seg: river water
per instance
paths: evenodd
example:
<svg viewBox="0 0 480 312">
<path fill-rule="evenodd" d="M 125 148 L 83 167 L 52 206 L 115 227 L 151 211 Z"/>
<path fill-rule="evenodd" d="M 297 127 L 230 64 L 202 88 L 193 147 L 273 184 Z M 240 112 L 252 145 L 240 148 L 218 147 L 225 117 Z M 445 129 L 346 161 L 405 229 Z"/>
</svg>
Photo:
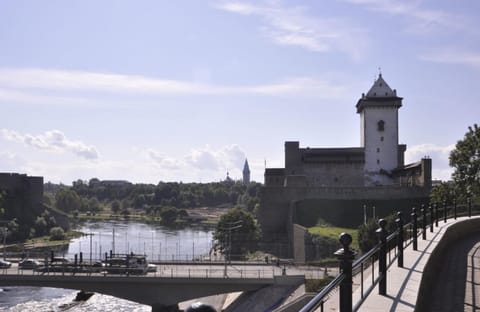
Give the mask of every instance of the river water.
<svg viewBox="0 0 480 312">
<path fill-rule="evenodd" d="M 62 256 L 72 259 L 81 252 L 85 261 L 89 261 L 91 256 L 92 261 L 104 258 L 104 253 L 127 253 L 145 254 L 150 262 L 161 260 L 189 260 L 207 255 L 212 246 L 212 229 L 190 227 L 179 229 L 172 229 L 158 225 L 135 222 L 115 221 L 89 221 L 77 229 L 88 235 L 72 240 L 67 249 L 56 254 Z M 28 311 L 68 311 L 87 312 L 113 311 L 117 312 L 138 311 L 151 311 L 151 307 L 109 296 L 100 294 L 96 294 L 87 301 L 66 310 L 65 305 L 72 302 L 77 292 L 76 290 L 33 287 L 3 287 L 0 292 L 0 310 L 13 312 Z"/>
</svg>

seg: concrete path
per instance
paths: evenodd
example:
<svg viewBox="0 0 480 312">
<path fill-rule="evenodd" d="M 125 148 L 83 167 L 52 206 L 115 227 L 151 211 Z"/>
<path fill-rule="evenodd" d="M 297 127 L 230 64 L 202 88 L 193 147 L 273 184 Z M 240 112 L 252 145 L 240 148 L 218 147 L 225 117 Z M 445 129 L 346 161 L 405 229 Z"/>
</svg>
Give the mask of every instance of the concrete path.
<svg viewBox="0 0 480 312">
<path fill-rule="evenodd" d="M 480 308 L 473 308 L 473 306 L 480 306 L 480 253 L 479 249 L 480 233 L 463 238 L 460 244 L 454 244 L 449 251 L 441 270 L 437 276 L 436 286 L 434 290 L 434 298 L 439 299 L 434 302 L 430 311 L 480 311 Z M 387 296 L 378 296 L 378 286 L 371 293 L 358 311 L 414 311 L 417 297 L 422 295 L 419 290 L 422 274 L 429 257 L 449 226 L 456 221 L 448 220 L 446 224 L 442 220 L 432 234 L 427 228 L 427 240 L 422 240 L 420 235 L 418 242 L 418 251 L 413 251 L 411 244 L 404 252 L 404 268 L 398 268 L 396 261 L 389 269 L 387 275 Z M 354 300 L 360 296 L 358 289 L 354 294 Z"/>
</svg>

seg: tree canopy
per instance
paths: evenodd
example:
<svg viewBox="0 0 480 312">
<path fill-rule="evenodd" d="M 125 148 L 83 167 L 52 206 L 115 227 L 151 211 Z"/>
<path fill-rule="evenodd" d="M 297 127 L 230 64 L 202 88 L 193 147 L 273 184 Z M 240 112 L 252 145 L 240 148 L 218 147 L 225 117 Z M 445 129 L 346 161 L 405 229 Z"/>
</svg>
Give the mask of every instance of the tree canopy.
<svg viewBox="0 0 480 312">
<path fill-rule="evenodd" d="M 476 196 L 480 195 L 480 129 L 476 123 L 473 127 L 469 127 L 463 139 L 457 142 L 454 150 L 450 154 L 449 160 L 450 166 L 454 168 L 454 172 L 452 176 L 457 188 L 461 195 L 468 193 Z"/>
<path fill-rule="evenodd" d="M 229 254 L 236 255 L 242 255 L 256 247 L 256 244 L 260 237 L 260 231 L 253 214 L 241 208 L 234 208 L 220 217 L 220 219 L 215 228 L 214 237 L 222 248 L 226 250 L 231 246 Z"/>
</svg>

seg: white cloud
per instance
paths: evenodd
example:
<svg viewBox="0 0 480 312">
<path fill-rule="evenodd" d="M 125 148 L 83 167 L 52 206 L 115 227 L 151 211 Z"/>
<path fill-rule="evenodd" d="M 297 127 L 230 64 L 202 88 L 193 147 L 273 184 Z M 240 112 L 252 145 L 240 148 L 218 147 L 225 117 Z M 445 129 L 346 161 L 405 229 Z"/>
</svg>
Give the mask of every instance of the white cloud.
<svg viewBox="0 0 480 312">
<path fill-rule="evenodd" d="M 409 32 L 422 33 L 441 29 L 442 31 L 449 30 L 468 29 L 468 22 L 465 16 L 461 16 L 456 14 L 439 10 L 428 9 L 421 7 L 419 1 L 377 0 L 344 0 L 351 3 L 365 6 L 370 10 L 399 16 L 403 16 L 409 19 L 407 25 Z"/>
<path fill-rule="evenodd" d="M 293 7 L 282 6 L 279 1 L 264 2 L 263 4 L 252 4 L 235 1 L 224 1 L 217 4 L 216 7 L 226 11 L 243 15 L 248 15 L 259 16 L 264 23 L 262 28 L 264 35 L 274 42 L 280 45 L 284 45 L 297 46 L 315 52 L 339 51 L 350 56 L 353 60 L 360 60 L 368 47 L 368 39 L 364 30 L 358 27 L 350 25 L 348 21 L 344 19 L 327 18 L 313 17 L 308 14 L 308 8 L 299 6 Z"/>
<path fill-rule="evenodd" d="M 0 129 L 0 133 L 2 137 L 10 141 L 19 142 L 23 143 L 26 145 L 42 150 L 61 152 L 70 152 L 82 158 L 91 160 L 98 158 L 98 152 L 94 146 L 90 146 L 80 141 L 70 140 L 66 137 L 64 133 L 58 130 L 53 130 L 47 131 L 43 134 L 36 135 L 24 134 L 11 130 L 5 129 Z"/>
<path fill-rule="evenodd" d="M 433 52 L 424 54 L 419 57 L 421 60 L 438 63 L 447 64 L 459 65 L 470 66 L 480 68 L 480 53 L 476 52 L 463 51 L 459 50 L 447 49 L 448 50 L 438 51 L 438 50 Z"/>
<path fill-rule="evenodd" d="M 127 75 L 90 72 L 41 69 L 0 69 L 0 100 L 15 100 L 32 102 L 47 101 L 50 97 L 58 101 L 71 102 L 72 95 L 79 94 L 83 97 L 100 92 L 111 94 L 129 94 L 134 96 L 147 95 L 241 95 L 298 96 L 303 95 L 321 98 L 337 98 L 343 96 L 347 87 L 335 84 L 329 80 L 320 78 L 300 77 L 286 79 L 276 83 L 256 85 L 232 86 L 210 84 L 176 80 L 155 79 L 136 75 Z M 67 97 L 57 96 L 63 92 L 71 95 Z M 55 96 L 45 95 L 49 92 L 55 92 Z M 76 102 L 81 101 L 77 97 Z"/>
<path fill-rule="evenodd" d="M 453 170 L 449 165 L 449 155 L 451 151 L 455 148 L 455 144 L 445 145 L 439 145 L 429 143 L 425 144 L 416 145 L 408 147 L 405 155 L 406 163 L 410 163 L 418 161 L 424 157 L 428 157 L 432 159 L 432 178 L 446 181 L 451 179 L 451 175 Z"/>
<path fill-rule="evenodd" d="M 146 152 L 148 157 L 159 169 L 168 170 L 179 170 L 187 172 L 192 171 L 207 172 L 211 172 L 213 176 L 219 177 L 224 175 L 228 171 L 232 172 L 236 175 L 239 175 L 243 167 L 243 163 L 245 160 L 245 154 L 241 148 L 235 144 L 225 146 L 216 149 L 208 145 L 202 148 L 193 149 L 186 155 L 179 159 L 168 156 L 162 153 L 149 148 Z"/>
</svg>

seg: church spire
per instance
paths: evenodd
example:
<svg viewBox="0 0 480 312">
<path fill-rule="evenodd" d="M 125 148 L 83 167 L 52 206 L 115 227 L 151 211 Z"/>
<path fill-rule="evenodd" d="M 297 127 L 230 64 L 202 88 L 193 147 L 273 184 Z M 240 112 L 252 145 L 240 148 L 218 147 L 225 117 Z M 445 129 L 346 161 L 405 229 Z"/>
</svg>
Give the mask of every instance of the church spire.
<svg viewBox="0 0 480 312">
<path fill-rule="evenodd" d="M 246 185 L 250 183 L 250 171 L 248 161 L 246 158 L 245 161 L 243 171 L 243 183 Z"/>
</svg>

